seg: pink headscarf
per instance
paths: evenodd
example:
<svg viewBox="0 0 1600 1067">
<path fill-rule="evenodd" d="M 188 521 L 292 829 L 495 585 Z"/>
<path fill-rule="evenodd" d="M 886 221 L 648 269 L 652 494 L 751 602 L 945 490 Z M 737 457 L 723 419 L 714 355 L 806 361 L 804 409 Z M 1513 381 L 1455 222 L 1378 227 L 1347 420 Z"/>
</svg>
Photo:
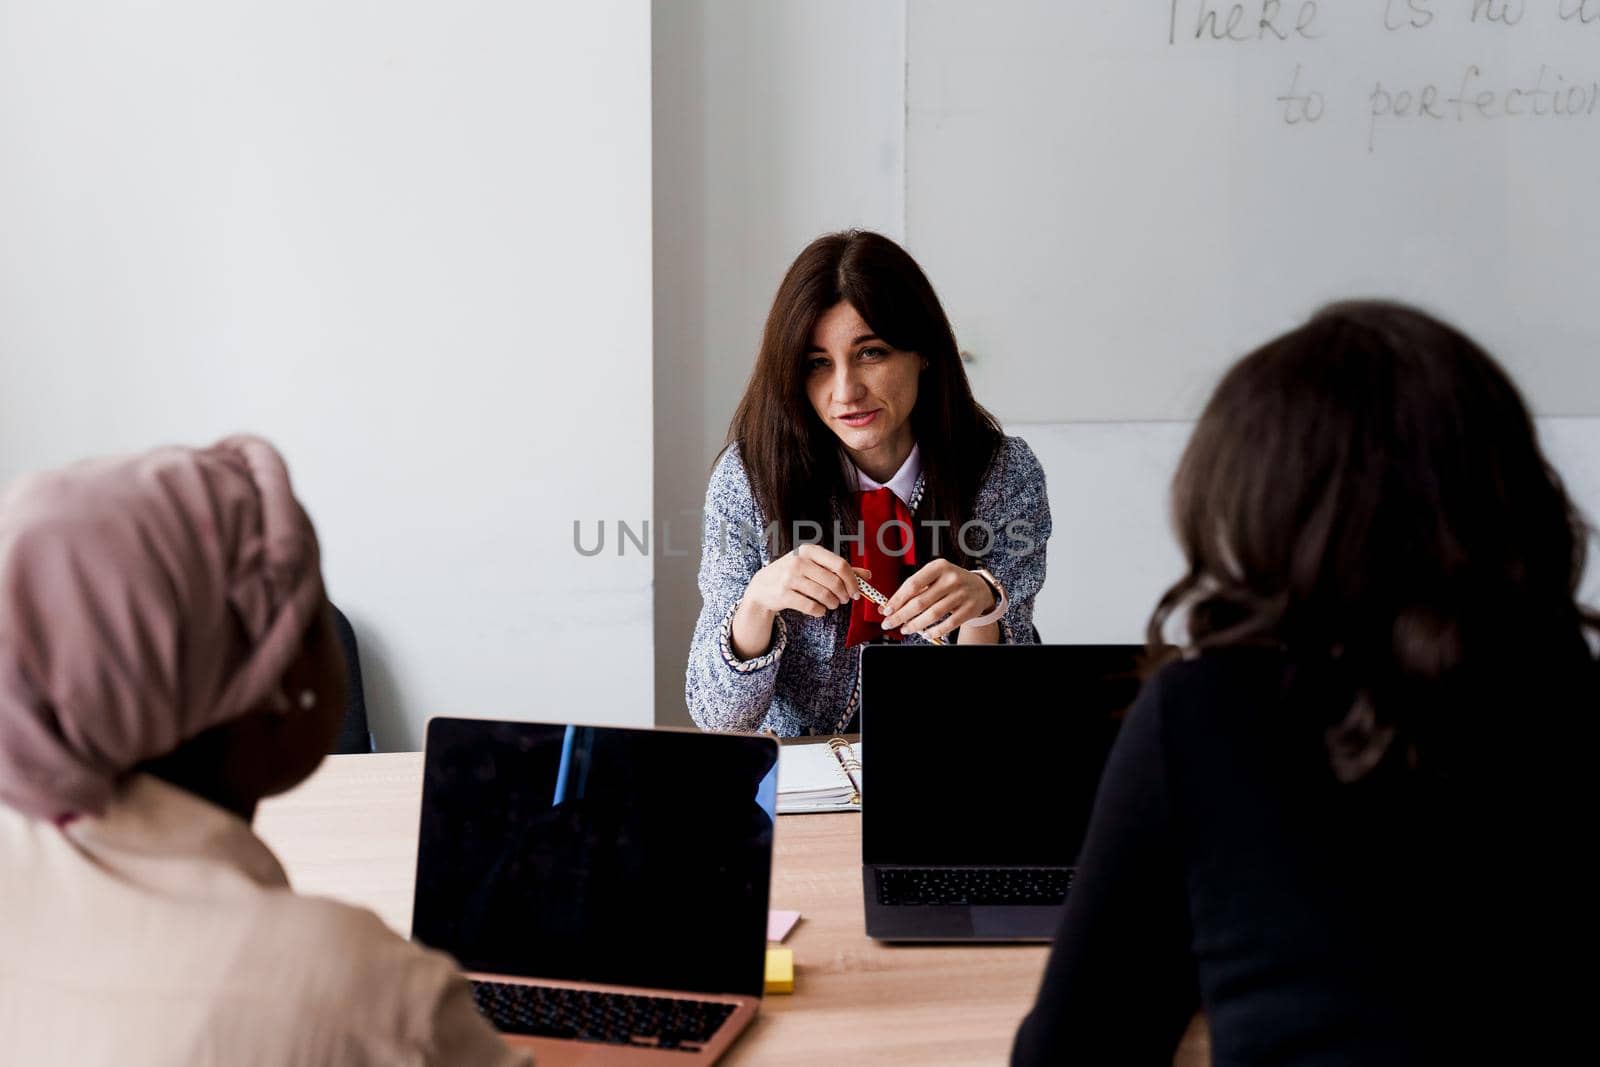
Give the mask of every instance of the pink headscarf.
<svg viewBox="0 0 1600 1067">
<path fill-rule="evenodd" d="M 265 707 L 323 604 L 315 530 L 293 495 L 284 461 L 267 441 L 240 435 L 206 449 L 164 448 L 138 456 L 94 460 L 21 480 L 0 499 L 0 801 L 36 818 L 102 814 L 121 776 L 211 727 Z"/>
</svg>

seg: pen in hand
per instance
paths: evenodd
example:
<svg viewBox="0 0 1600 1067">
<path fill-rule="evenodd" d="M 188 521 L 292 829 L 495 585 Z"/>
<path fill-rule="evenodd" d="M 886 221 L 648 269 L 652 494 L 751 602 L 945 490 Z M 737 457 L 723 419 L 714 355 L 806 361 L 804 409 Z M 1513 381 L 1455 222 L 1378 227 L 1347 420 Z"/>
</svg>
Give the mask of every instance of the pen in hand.
<svg viewBox="0 0 1600 1067">
<path fill-rule="evenodd" d="M 877 606 L 881 610 L 885 608 L 889 599 L 858 575 L 857 580 L 861 593 Z M 944 641 L 940 638 L 924 635 L 933 645 L 943 645 Z"/>
</svg>

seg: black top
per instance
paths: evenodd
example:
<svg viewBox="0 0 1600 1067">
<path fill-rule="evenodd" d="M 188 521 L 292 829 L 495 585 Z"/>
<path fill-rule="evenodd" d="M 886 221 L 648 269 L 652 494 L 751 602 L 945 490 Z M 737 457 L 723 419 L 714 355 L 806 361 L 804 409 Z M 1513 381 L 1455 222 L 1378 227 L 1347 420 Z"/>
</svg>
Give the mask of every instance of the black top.
<svg viewBox="0 0 1600 1067">
<path fill-rule="evenodd" d="M 1452 744 L 1449 770 L 1412 769 L 1401 752 L 1355 784 L 1340 784 L 1330 770 L 1321 727 L 1286 693 L 1284 660 L 1269 651 L 1238 649 L 1170 665 L 1150 681 L 1126 720 L 1102 780 L 1077 876 L 1036 1004 L 1017 1037 L 1012 1063 L 1168 1064 L 1195 1011 L 1208 1016 L 1214 1064 L 1377 1065 L 1470 1062 L 1560 1062 L 1553 1050 L 1591 1048 L 1596 966 L 1593 880 L 1579 878 L 1595 842 L 1592 760 L 1595 708 L 1591 669 L 1578 685 L 1546 686 L 1543 696 L 1495 701 L 1474 734 L 1482 744 Z"/>
</svg>

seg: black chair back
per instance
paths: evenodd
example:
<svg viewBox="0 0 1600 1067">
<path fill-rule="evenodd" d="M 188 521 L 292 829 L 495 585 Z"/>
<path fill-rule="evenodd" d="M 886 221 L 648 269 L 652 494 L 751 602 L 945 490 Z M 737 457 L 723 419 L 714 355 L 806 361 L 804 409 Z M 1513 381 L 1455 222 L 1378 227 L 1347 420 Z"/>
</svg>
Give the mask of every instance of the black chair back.
<svg viewBox="0 0 1600 1067">
<path fill-rule="evenodd" d="M 347 671 L 348 688 L 344 720 L 338 737 L 332 750 L 332 754 L 372 753 L 376 746 L 369 727 L 364 695 L 359 650 L 355 633 L 348 619 L 336 606 L 332 606 L 336 632 L 342 648 Z"/>
</svg>

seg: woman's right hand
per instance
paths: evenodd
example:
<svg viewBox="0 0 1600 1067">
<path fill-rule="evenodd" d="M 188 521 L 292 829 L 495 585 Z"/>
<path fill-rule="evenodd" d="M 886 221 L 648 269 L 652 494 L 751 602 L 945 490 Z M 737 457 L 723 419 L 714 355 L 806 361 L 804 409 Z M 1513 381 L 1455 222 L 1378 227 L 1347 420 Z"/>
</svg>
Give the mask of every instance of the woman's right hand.
<svg viewBox="0 0 1600 1067">
<path fill-rule="evenodd" d="M 806 544 L 759 569 L 749 582 L 734 617 L 732 634 L 735 653 L 742 659 L 752 659 L 764 654 L 770 645 L 773 621 L 780 611 L 791 610 L 817 618 L 861 596 L 856 577 L 870 578 L 870 571 L 852 567 L 844 558 L 818 546 Z"/>
<path fill-rule="evenodd" d="M 852 568 L 845 558 L 815 545 L 805 543 L 759 570 L 748 584 L 742 603 L 771 616 L 783 610 L 792 610 L 817 618 L 860 596 L 856 578 L 858 574 L 869 577 L 871 572 Z"/>
</svg>

